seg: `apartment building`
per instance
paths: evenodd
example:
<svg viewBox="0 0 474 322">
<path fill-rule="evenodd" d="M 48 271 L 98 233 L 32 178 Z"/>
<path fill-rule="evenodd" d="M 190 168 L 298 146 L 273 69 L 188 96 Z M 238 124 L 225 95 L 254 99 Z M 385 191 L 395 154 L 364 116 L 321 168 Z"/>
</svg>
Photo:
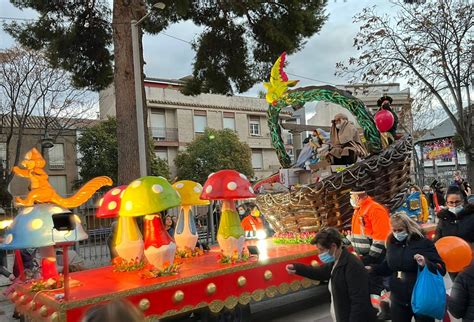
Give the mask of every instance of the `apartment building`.
<svg viewBox="0 0 474 322">
<path fill-rule="evenodd" d="M 252 97 L 218 95 L 214 94 L 203 94 L 196 96 L 185 96 L 179 90 L 183 85 L 183 80 L 168 80 L 147 78 L 144 83 L 148 109 L 148 127 L 154 142 L 156 156 L 168 161 L 172 175 L 176 175 L 176 168 L 174 162 L 176 155 L 207 128 L 220 129 L 231 129 L 237 133 L 241 141 L 246 142 L 252 150 L 252 163 L 255 173 L 255 179 L 260 179 L 275 173 L 280 167 L 276 154 L 271 145 L 270 133 L 266 117 L 267 104 L 265 100 Z M 110 87 L 100 93 L 100 119 L 115 115 L 115 101 L 114 88 Z M 286 141 L 288 152 L 292 153 L 291 136 L 285 131 L 283 135 Z M 290 119 L 290 113 L 282 113 L 282 120 Z"/>
<path fill-rule="evenodd" d="M 45 169 L 49 176 L 49 182 L 60 195 L 68 195 L 72 193 L 74 189 L 74 183 L 78 178 L 77 155 L 77 136 L 81 128 L 93 124 L 97 120 L 91 120 L 83 119 L 75 121 L 73 126 L 69 126 L 66 130 L 62 124 L 55 125 L 54 121 L 46 132 L 44 126 L 45 123 L 40 116 L 29 116 L 23 128 L 23 133 L 21 141 L 20 158 L 19 163 L 23 160 L 24 155 L 32 148 L 37 148 L 43 155 L 47 163 Z M 0 161 L 4 167 L 7 156 L 12 164 L 14 161 L 15 153 L 18 142 L 18 130 L 14 128 L 9 154 L 6 150 L 6 133 L 0 133 Z M 29 180 L 15 176 L 9 186 L 10 193 L 14 196 L 25 196 L 28 192 Z"/>
</svg>

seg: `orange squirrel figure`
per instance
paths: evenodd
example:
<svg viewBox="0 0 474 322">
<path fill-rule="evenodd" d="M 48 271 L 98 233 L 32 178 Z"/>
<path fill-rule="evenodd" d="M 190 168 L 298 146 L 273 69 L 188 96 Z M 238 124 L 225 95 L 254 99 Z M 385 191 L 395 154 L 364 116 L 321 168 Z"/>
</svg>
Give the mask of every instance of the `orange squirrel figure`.
<svg viewBox="0 0 474 322">
<path fill-rule="evenodd" d="M 81 187 L 79 191 L 69 198 L 65 198 L 59 195 L 50 184 L 48 180 L 48 175 L 44 169 L 46 162 L 35 147 L 25 154 L 25 158 L 21 163 L 22 168 L 15 166 L 12 171 L 18 176 L 30 179 L 31 183 L 30 186 L 31 190 L 25 200 L 19 197 L 15 198 L 16 203 L 21 206 L 32 206 L 36 203 L 53 203 L 65 208 L 75 208 L 87 201 L 97 190 L 104 186 L 112 186 L 112 181 L 109 177 L 103 176 L 94 178 Z"/>
</svg>

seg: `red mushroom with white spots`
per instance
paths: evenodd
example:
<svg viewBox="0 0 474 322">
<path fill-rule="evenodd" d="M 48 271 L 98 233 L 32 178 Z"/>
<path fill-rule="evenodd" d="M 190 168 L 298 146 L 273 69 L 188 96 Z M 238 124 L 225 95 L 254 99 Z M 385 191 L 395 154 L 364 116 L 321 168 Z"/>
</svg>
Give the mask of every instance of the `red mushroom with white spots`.
<svg viewBox="0 0 474 322">
<path fill-rule="evenodd" d="M 114 188 L 108 191 L 99 202 L 99 207 L 96 213 L 96 218 L 114 218 L 118 217 L 118 222 L 113 242 L 115 250 L 120 257 L 128 261 L 138 259 L 139 261 L 143 257 L 144 247 L 143 239 L 135 219 L 134 217 L 130 217 L 120 216 L 120 211 L 122 204 L 122 199 L 123 193 L 127 187 L 125 184 Z"/>
<path fill-rule="evenodd" d="M 240 219 L 236 210 L 234 200 L 253 198 L 255 194 L 246 176 L 234 170 L 222 170 L 210 175 L 203 188 L 201 199 L 210 200 L 223 200 L 221 218 L 218 233 L 218 243 L 225 256 L 232 256 L 236 251 L 240 257 L 241 255 L 245 240 L 244 235 L 244 231 L 240 223 Z"/>
</svg>

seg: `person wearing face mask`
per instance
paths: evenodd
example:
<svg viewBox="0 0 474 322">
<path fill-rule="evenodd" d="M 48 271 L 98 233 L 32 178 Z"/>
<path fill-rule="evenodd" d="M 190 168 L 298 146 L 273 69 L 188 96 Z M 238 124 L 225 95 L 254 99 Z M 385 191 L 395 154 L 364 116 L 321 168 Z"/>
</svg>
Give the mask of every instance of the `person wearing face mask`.
<svg viewBox="0 0 474 322">
<path fill-rule="evenodd" d="M 350 202 L 354 209 L 354 213 L 352 219 L 351 233 L 349 237 L 355 251 L 362 259 L 365 265 L 379 263 L 383 261 L 385 253 L 385 241 L 390 233 L 389 212 L 385 207 L 371 198 L 364 189 L 358 188 L 353 188 L 350 194 Z"/>
<path fill-rule="evenodd" d="M 437 214 L 439 221 L 436 229 L 434 241 L 435 241 L 443 237 L 450 236 L 456 236 L 461 238 L 470 243 L 474 243 L 474 205 L 468 203 L 464 205 L 464 199 L 461 190 L 456 186 L 449 186 L 446 196 L 446 203 L 447 209 L 444 209 Z"/>
<path fill-rule="evenodd" d="M 351 233 L 348 237 L 355 251 L 365 265 L 381 263 L 385 257 L 385 241 L 390 233 L 389 212 L 384 206 L 378 203 L 369 196 L 363 188 L 353 188 L 350 194 L 350 202 L 354 210 L 351 227 Z M 388 303 L 383 301 L 381 296 L 386 288 L 382 277 L 374 277 L 369 280 L 370 293 L 375 302 L 380 301 L 380 304 L 376 307 L 380 309 L 379 319 L 388 319 L 390 315 Z"/>
<path fill-rule="evenodd" d="M 238 213 L 241 221 L 244 219 L 247 214 L 248 216 L 248 212 L 245 205 L 243 203 L 241 206 L 240 204 L 237 208 Z"/>
<path fill-rule="evenodd" d="M 355 163 L 358 157 L 364 157 L 368 155 L 367 151 L 362 144 L 357 130 L 353 123 L 348 121 L 348 117 L 342 113 L 336 114 L 332 123 L 330 134 L 331 147 L 330 148 L 328 154 L 331 164 L 336 165 L 349 165 Z"/>
<path fill-rule="evenodd" d="M 295 274 L 319 281 L 329 281 L 328 287 L 331 294 L 331 315 L 334 322 L 369 322 L 376 321 L 375 311 L 372 307 L 370 302 L 368 274 L 360 260 L 348 251 L 342 245 L 342 236 L 335 228 L 326 228 L 321 230 L 311 242 L 314 245 L 318 248 L 319 254 L 319 258 L 323 265 L 315 267 L 299 263 L 287 264 L 286 269 L 289 274 Z"/>
<path fill-rule="evenodd" d="M 389 281 L 391 306 L 391 318 L 393 322 L 411 322 L 414 316 L 416 322 L 434 322 L 434 318 L 423 316 L 415 315 L 412 310 L 411 301 L 413 290 L 417 279 L 418 271 L 426 265 L 431 272 L 435 274 L 438 272 L 443 276 L 446 272 L 445 265 L 439 255 L 435 247 L 433 242 L 425 238 L 417 223 L 408 217 L 405 212 L 397 212 L 391 216 L 390 220 L 392 231 L 387 240 L 387 251 L 385 260 L 380 264 L 367 267 L 371 275 L 386 276 L 390 277 Z"/>
</svg>

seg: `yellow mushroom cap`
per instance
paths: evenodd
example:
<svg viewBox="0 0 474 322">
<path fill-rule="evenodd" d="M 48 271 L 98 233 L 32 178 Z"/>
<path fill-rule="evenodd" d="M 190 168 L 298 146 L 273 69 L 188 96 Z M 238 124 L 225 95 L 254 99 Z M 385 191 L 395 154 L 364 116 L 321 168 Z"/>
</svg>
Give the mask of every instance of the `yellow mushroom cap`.
<svg viewBox="0 0 474 322">
<path fill-rule="evenodd" d="M 182 180 L 173 184 L 173 188 L 178 192 L 181 197 L 183 207 L 184 206 L 203 206 L 211 204 L 208 200 L 203 200 L 199 198 L 202 192 L 202 188 L 201 184 L 193 181 L 187 180 Z"/>
</svg>

